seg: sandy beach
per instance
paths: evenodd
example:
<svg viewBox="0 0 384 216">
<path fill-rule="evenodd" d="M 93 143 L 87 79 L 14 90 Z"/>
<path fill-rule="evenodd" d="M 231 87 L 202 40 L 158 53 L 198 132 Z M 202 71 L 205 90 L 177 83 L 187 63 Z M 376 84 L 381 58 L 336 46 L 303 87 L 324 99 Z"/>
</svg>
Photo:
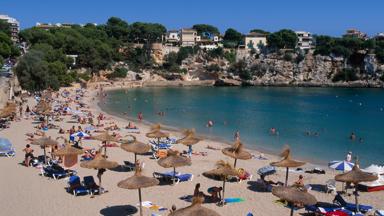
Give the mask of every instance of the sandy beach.
<svg viewBox="0 0 384 216">
<path fill-rule="evenodd" d="M 66 192 L 67 179 L 55 180 L 40 176 L 39 169 L 20 165 L 24 158 L 22 150 L 28 142 L 24 133 L 32 132 L 36 130 L 31 119 L 22 119 L 13 123 L 10 128 L 0 131 L 0 136 L 9 139 L 13 144 L 16 150 L 16 156 L 11 158 L 1 157 L 0 162 L 2 192 L 0 195 L 1 215 L 28 215 L 32 216 L 47 215 L 130 215 L 129 209 L 135 208 L 138 202 L 138 195 L 136 190 L 125 190 L 117 187 L 118 182 L 134 174 L 134 172 L 122 172 L 107 170 L 103 176 L 103 185 L 109 192 L 93 198 L 89 196 L 80 196 L 76 197 Z M 183 182 L 176 185 L 161 185 L 143 189 L 143 199 L 170 209 L 173 204 L 180 208 L 190 205 L 190 203 L 179 198 L 188 195 L 192 195 L 196 183 L 201 183 L 201 191 L 206 192 L 208 187 L 221 186 L 222 183 L 207 178 L 202 175 L 203 172 L 213 169 L 216 161 L 223 160 L 233 163 L 233 159 L 222 154 L 221 150 L 206 149 L 209 146 L 220 149 L 228 145 L 212 140 L 203 140 L 192 149 L 197 152 L 207 152 L 207 156 L 197 155 L 192 155 L 192 166 L 178 168 L 178 172 L 194 174 L 193 181 Z M 254 216 L 283 215 L 289 215 L 290 209 L 274 202 L 279 199 L 268 192 L 260 192 L 256 182 L 259 177 L 256 173 L 258 169 L 280 159 L 278 156 L 266 154 L 267 160 L 260 160 L 253 158 L 249 160 L 239 160 L 236 165 L 252 173 L 253 177 L 250 181 L 228 183 L 226 187 L 226 197 L 237 197 L 245 199 L 245 201 L 226 205 L 222 207 L 212 204 L 204 204 L 205 207 L 215 210 L 221 215 L 235 215 L 244 216 L 251 212 Z M 299 174 L 303 174 L 305 184 L 322 185 L 329 179 L 333 179 L 338 172 L 325 168 L 326 175 L 290 172 L 289 185 L 297 180 Z M 359 202 L 370 205 L 377 209 L 384 209 L 384 192 L 360 193 Z M 133 162 L 134 158 L 132 153 L 127 152 L 118 147 L 110 147 L 108 151 L 109 160 L 115 161 L 122 165 L 126 161 Z M 154 172 L 172 171 L 159 166 L 156 161 L 148 156 L 138 156 L 139 160 L 145 163 L 143 174 L 149 176 Z M 97 91 L 93 89 L 86 92 L 83 101 L 89 106 L 88 110 L 95 116 L 102 112 L 97 105 L 98 99 L 93 100 Z M 312 190 L 308 191 L 315 196 L 318 201 L 331 203 L 335 195 Z M 148 139 L 145 135 L 149 130 L 149 125 L 134 122 L 140 130 L 140 134 L 135 134 L 138 140 L 148 143 Z M 127 120 L 106 114 L 107 119 L 103 123 L 115 122 L 121 129 L 128 124 Z M 96 178 L 96 170 L 81 168 L 78 163 L 74 168 L 80 177 L 92 175 Z M 66 129 L 80 125 L 71 121 L 71 116 L 67 115 L 62 122 L 53 122 L 60 127 Z M 285 181 L 285 169 L 278 169 L 277 173 L 266 178 L 275 181 Z M 144 215 L 168 215 L 169 211 L 154 211 L 144 208 Z M 100 141 L 84 140 L 82 145 L 93 148 L 99 148 Z M 56 129 L 49 129 L 47 135 L 53 138 L 61 136 Z M 185 145 L 174 145 L 174 149 L 181 151 L 188 149 Z M 183 134 L 171 130 L 171 137 L 181 138 Z M 36 155 L 42 154 L 43 150 L 33 145 Z M 308 170 L 319 166 L 308 164 L 302 168 Z M 30 97 L 28 104 L 32 107 L 37 103 Z M 354 203 L 354 196 L 344 196 L 349 201 Z M 117 132 L 124 136 L 128 134 L 123 130 Z M 294 214 L 304 213 L 305 209 L 300 209 Z M 250 150 L 257 157 L 261 152 Z M 341 190 L 341 183 L 337 183 L 337 187 Z"/>
</svg>

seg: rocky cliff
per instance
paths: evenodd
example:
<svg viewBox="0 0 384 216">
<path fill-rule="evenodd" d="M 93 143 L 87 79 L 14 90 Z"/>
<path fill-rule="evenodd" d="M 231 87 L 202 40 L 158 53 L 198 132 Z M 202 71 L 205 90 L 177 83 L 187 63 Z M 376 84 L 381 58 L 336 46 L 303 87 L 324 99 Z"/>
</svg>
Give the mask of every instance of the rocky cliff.
<svg viewBox="0 0 384 216">
<path fill-rule="evenodd" d="M 216 73 L 217 85 L 223 86 L 244 85 L 269 85 L 292 86 L 330 86 L 353 87 L 384 87 L 382 79 L 384 66 L 377 63 L 371 56 L 369 60 L 364 60 L 364 64 L 359 67 L 348 65 L 343 58 L 339 58 L 327 56 L 314 55 L 312 51 L 304 55 L 300 55 L 292 53 L 284 53 L 264 55 L 246 56 L 242 55 L 242 59 L 237 59 L 246 63 L 244 70 L 248 71 L 251 75 L 251 79 L 247 80 L 241 79 L 239 75 L 231 71 L 229 66 L 229 62 L 224 59 L 205 60 L 203 55 L 199 55 L 191 57 L 185 60 L 182 67 L 187 69 L 188 73 L 198 79 L 215 78 L 213 74 L 205 69 L 208 65 L 216 64 L 220 66 L 221 71 Z M 335 80 L 335 76 L 343 77 L 345 69 L 352 70 L 356 78 L 352 81 L 343 81 L 343 78 L 339 81 Z"/>
</svg>

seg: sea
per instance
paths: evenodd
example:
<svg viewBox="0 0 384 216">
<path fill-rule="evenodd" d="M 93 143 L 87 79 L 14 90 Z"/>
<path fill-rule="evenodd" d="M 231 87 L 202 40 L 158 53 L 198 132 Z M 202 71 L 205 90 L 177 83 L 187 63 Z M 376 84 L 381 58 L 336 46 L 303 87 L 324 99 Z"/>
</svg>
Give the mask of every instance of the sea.
<svg viewBox="0 0 384 216">
<path fill-rule="evenodd" d="M 348 152 L 352 152 L 353 157 L 357 157 L 362 167 L 372 164 L 384 164 L 384 89 L 332 88 L 269 87 L 150 87 L 109 91 L 106 97 L 99 102 L 101 109 L 111 114 L 128 119 L 137 119 L 138 112 L 142 112 L 145 121 L 152 123 L 159 123 L 181 129 L 193 128 L 203 136 L 227 142 L 233 142 L 235 132 L 239 130 L 240 138 L 247 148 L 260 150 L 269 153 L 278 154 L 287 144 L 291 149 L 294 157 L 317 164 L 324 165 L 333 160 L 343 160 Z M 208 121 L 212 121 L 213 127 L 207 127 Z M 271 128 L 275 128 L 275 133 L 271 133 Z"/>
</svg>

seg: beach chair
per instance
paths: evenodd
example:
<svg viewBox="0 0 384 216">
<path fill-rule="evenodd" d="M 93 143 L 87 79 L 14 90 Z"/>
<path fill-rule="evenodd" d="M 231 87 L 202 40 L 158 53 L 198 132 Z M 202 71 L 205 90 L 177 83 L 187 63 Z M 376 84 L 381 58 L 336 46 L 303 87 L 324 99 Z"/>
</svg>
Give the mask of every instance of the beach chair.
<svg viewBox="0 0 384 216">
<path fill-rule="evenodd" d="M 68 193 L 72 193 L 75 196 L 82 194 L 85 195 L 89 194 L 89 190 L 84 186 L 82 185 L 80 181 L 80 177 L 75 175 L 74 175 L 69 178 L 68 183 L 67 191 Z"/>
<path fill-rule="evenodd" d="M 10 157 L 14 157 L 16 153 L 14 149 L 12 147 L 8 149 L 1 149 L 0 152 L 0 156 L 5 156 L 9 158 Z"/>
<path fill-rule="evenodd" d="M 168 172 L 163 172 L 165 173 L 155 172 L 153 173 L 153 177 L 165 182 L 173 182 L 174 172 L 172 171 Z M 175 184 L 177 184 L 181 182 L 188 181 L 192 181 L 193 179 L 193 174 L 189 174 L 187 173 L 183 174 L 176 172 L 175 175 Z"/>
<path fill-rule="evenodd" d="M 87 176 L 83 177 L 83 184 L 86 189 L 93 195 L 96 193 L 99 193 L 100 188 L 95 182 L 93 176 Z"/>
<path fill-rule="evenodd" d="M 9 140 L 4 138 L 0 138 L 0 156 L 12 157 L 15 156 L 15 150 Z"/>
<path fill-rule="evenodd" d="M 335 193 L 337 192 L 336 187 L 336 181 L 333 179 L 328 179 L 330 180 L 326 181 L 325 190 L 326 193 Z"/>
<path fill-rule="evenodd" d="M 76 175 L 76 171 L 70 170 L 66 170 L 60 166 L 56 164 L 51 164 L 53 165 L 44 166 L 42 167 L 41 172 L 42 176 L 50 177 L 56 180 L 59 179 L 71 176 L 72 175 Z"/>
<path fill-rule="evenodd" d="M 339 194 L 337 194 L 334 199 L 333 202 L 336 204 L 341 205 L 339 206 L 343 207 L 348 210 L 356 212 L 357 211 L 365 213 L 373 209 L 373 207 L 372 206 L 364 205 L 359 204 L 359 209 L 356 208 L 356 204 L 346 202 L 343 197 Z"/>
<path fill-rule="evenodd" d="M 374 215 L 377 216 L 384 216 L 384 210 L 376 210 Z"/>
</svg>

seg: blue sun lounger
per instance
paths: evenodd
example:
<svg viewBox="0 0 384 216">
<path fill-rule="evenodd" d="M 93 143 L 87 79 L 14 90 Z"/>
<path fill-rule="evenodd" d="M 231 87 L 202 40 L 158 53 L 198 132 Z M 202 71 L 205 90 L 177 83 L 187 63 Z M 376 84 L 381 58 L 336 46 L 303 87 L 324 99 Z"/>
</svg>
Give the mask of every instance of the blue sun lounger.
<svg viewBox="0 0 384 216">
<path fill-rule="evenodd" d="M 81 195 L 85 195 L 89 194 L 89 190 L 83 185 L 82 185 L 80 181 L 80 177 L 75 175 L 74 175 L 69 178 L 68 183 L 67 192 L 69 193 L 73 193 L 74 196 Z"/>
<path fill-rule="evenodd" d="M 164 181 L 173 181 L 174 173 L 175 172 L 171 171 L 169 172 L 160 173 L 158 172 L 154 172 L 153 175 L 156 178 L 160 179 Z M 175 184 L 177 184 L 181 182 L 188 181 L 192 181 L 193 179 L 193 174 L 189 174 L 187 173 L 183 174 L 176 172 L 175 177 Z"/>
<path fill-rule="evenodd" d="M 0 156 L 12 157 L 15 156 L 15 152 L 14 148 L 13 148 L 11 143 L 8 139 L 4 138 L 0 138 Z"/>
<path fill-rule="evenodd" d="M 87 176 L 83 177 L 83 182 L 84 186 L 92 195 L 96 193 L 99 193 L 100 188 L 95 182 L 93 176 Z"/>
<path fill-rule="evenodd" d="M 346 202 L 343 197 L 339 194 L 337 194 L 334 199 L 333 202 L 348 210 L 356 212 L 357 210 L 356 204 Z M 364 205 L 360 205 L 359 203 L 359 207 L 358 211 L 364 213 L 365 213 L 373 209 L 373 207 L 372 206 Z"/>
</svg>

